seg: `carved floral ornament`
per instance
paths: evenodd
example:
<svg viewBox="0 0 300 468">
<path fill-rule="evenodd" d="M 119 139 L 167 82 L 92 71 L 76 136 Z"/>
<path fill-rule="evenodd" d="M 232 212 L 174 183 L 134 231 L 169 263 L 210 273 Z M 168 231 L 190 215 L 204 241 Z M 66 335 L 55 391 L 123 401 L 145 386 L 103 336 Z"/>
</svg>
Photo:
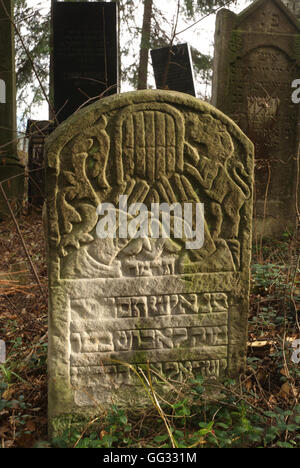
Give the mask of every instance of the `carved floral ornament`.
<svg viewBox="0 0 300 468">
<path fill-rule="evenodd" d="M 205 203 L 204 245 L 201 249 L 185 252 L 180 241 L 172 239 L 151 247 L 153 260 L 164 254 L 176 256 L 176 272 L 182 272 L 186 264 L 194 264 L 197 271 L 201 271 L 204 258 L 212 258 L 211 268 L 216 270 L 220 254 L 225 260 L 221 266 L 229 271 L 238 270 L 240 266 L 240 244 L 242 236 L 240 217 L 245 204 L 251 202 L 250 180 L 252 173 L 251 148 L 247 140 L 230 120 L 207 104 L 179 93 L 169 93 L 157 91 L 144 91 L 139 93 L 127 93 L 122 96 L 105 99 L 73 116 L 53 134 L 48 143 L 48 159 L 50 167 L 56 167 L 54 198 L 53 193 L 53 182 L 49 183 L 48 198 L 54 202 L 49 204 L 51 237 L 56 247 L 68 278 L 84 274 L 83 270 L 75 272 L 77 264 L 89 263 L 89 275 L 112 276 L 121 276 L 120 263 L 139 250 L 134 248 L 135 239 L 112 239 L 106 243 L 96 237 L 95 230 L 98 219 L 96 209 L 99 203 L 110 202 L 117 206 L 119 195 L 127 195 L 129 203 L 143 202 L 150 211 L 151 203 Z M 103 253 L 97 253 L 97 244 Z M 135 97 L 130 103 L 130 95 Z"/>
</svg>

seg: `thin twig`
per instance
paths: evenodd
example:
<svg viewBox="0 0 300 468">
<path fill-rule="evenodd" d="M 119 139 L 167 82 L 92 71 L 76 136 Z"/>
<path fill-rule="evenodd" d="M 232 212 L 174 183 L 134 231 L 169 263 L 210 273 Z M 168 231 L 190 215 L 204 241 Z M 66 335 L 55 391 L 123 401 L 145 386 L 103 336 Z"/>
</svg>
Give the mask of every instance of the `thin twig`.
<svg viewBox="0 0 300 468">
<path fill-rule="evenodd" d="M 175 34 L 177 35 L 181 34 L 189 29 L 190 29 L 211 15 L 218 12 L 218 11 L 226 6 L 229 6 L 232 2 L 233 4 L 233 0 L 229 0 L 221 6 L 211 11 L 207 14 L 184 29 L 180 31 L 177 33 Z"/>
<path fill-rule="evenodd" d="M 11 216 L 14 223 L 19 236 L 24 250 L 26 254 L 28 260 L 33 273 L 40 288 L 42 294 L 45 296 L 45 292 L 43 288 L 36 270 L 34 265 L 32 261 L 28 250 L 21 232 L 19 226 L 8 199 L 2 184 L 2 182 L 0 182 L 0 190 L 8 208 Z"/>
<path fill-rule="evenodd" d="M 175 54 L 172 50 L 173 43 L 176 35 L 176 31 L 178 23 L 180 6 L 180 0 L 178 0 L 176 18 L 174 23 L 173 30 L 169 45 L 168 55 L 168 59 L 165 68 L 162 81 L 162 89 L 165 89 L 171 63 L 171 56 Z"/>
</svg>

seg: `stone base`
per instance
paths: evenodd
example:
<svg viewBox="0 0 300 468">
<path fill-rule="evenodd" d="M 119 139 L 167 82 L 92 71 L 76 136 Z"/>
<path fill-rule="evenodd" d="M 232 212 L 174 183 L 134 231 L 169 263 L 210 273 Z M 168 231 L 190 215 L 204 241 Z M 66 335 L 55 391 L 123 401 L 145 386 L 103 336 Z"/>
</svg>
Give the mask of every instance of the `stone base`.
<svg viewBox="0 0 300 468">
<path fill-rule="evenodd" d="M 6 180 L 3 184 L 4 190 L 13 210 L 14 214 L 18 214 L 21 208 L 24 195 L 24 166 L 13 161 L 11 162 L 7 162 L 4 164 L 0 164 L 0 182 Z M 6 201 L 5 201 L 3 196 L 0 192 L 0 220 L 9 217 L 9 212 Z"/>
</svg>

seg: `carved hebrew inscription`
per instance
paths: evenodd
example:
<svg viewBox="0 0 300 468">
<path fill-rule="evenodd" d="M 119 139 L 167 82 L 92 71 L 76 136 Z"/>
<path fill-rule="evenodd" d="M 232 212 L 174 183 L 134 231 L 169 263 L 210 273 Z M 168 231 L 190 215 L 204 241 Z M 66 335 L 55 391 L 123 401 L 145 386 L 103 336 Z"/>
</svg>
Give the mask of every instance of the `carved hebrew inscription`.
<svg viewBox="0 0 300 468">
<path fill-rule="evenodd" d="M 295 118 L 295 109 L 291 102 L 291 84 L 294 74 L 294 67 L 292 62 L 287 55 L 276 47 L 265 46 L 253 49 L 249 53 L 238 58 L 230 64 L 230 81 L 229 94 L 233 97 L 230 101 L 231 113 L 243 128 L 248 130 L 255 126 L 260 125 L 261 129 L 272 129 L 273 135 L 278 136 L 274 149 L 275 149 L 284 137 L 287 128 Z M 287 115 L 292 113 L 291 118 L 286 120 Z"/>
<path fill-rule="evenodd" d="M 293 180 L 292 163 L 296 145 L 296 137 L 297 107 L 291 102 L 291 84 L 295 76 L 295 65 L 286 53 L 275 47 L 265 46 L 256 48 L 230 64 L 230 83 L 229 114 L 241 127 L 255 144 L 255 152 L 258 162 L 256 180 L 256 200 L 263 200 L 265 196 L 266 184 L 268 177 L 267 161 L 272 162 L 272 175 L 269 188 L 269 201 L 278 198 L 278 186 L 282 187 L 280 192 L 287 194 L 291 192 L 291 180 Z M 262 207 L 258 204 L 256 212 L 258 216 L 261 216 Z M 272 216 L 278 216 L 279 211 Z M 282 220 L 279 225 L 283 226 Z"/>
<path fill-rule="evenodd" d="M 48 171 L 48 228 L 50 267 L 51 328 L 49 362 L 51 391 L 50 413 L 91 406 L 93 401 L 106 402 L 137 399 L 143 390 L 126 363 L 140 367 L 149 365 L 159 376 L 179 382 L 198 374 L 210 380 L 236 374 L 243 364 L 246 328 L 252 185 L 252 146 L 232 122 L 207 104 L 181 94 L 162 91 L 149 91 L 125 94 L 118 97 L 105 99 L 78 114 L 62 125 L 49 137 L 47 145 Z M 151 228 L 144 237 L 121 236 L 125 227 L 136 221 L 135 213 L 121 209 L 120 198 L 126 196 L 128 205 L 142 203 L 150 213 L 154 204 L 177 205 L 204 203 L 204 242 L 201 248 L 187 249 L 184 238 L 176 237 L 176 227 L 180 221 L 176 211 L 170 211 L 171 224 L 169 234 L 153 238 Z M 98 237 L 99 207 L 108 202 L 116 208 L 116 232 L 113 237 Z M 162 218 L 156 218 L 162 233 Z M 66 389 L 63 406 L 61 388 Z M 62 387 L 57 381 L 58 374 L 62 380 Z M 193 229 L 196 215 L 192 212 Z"/>
<path fill-rule="evenodd" d="M 101 303 L 85 299 L 71 301 L 70 358 L 70 379 L 75 388 L 83 384 L 94 396 L 113 384 L 134 386 L 138 384 L 129 369 L 119 364 L 103 365 L 109 361 L 134 362 L 139 365 L 145 364 L 145 356 L 142 352 L 147 352 L 148 362 L 167 377 L 180 381 L 193 373 L 193 369 L 205 377 L 216 378 L 225 373 L 227 364 L 228 328 L 228 296 L 224 293 L 203 293 L 199 294 L 174 294 L 170 295 L 103 298 Z M 85 392 L 78 390 L 75 398 L 79 405 L 86 401 Z M 192 357 L 192 361 L 182 361 L 188 353 Z M 103 376 L 99 382 L 99 375 Z"/>
</svg>

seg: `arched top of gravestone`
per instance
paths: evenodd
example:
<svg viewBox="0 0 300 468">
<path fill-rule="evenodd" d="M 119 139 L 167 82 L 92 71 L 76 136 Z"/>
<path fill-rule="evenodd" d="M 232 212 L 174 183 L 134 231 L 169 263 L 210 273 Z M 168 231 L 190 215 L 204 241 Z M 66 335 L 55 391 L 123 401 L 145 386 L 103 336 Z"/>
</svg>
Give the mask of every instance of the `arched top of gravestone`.
<svg viewBox="0 0 300 468">
<path fill-rule="evenodd" d="M 238 29 L 243 31 L 267 33 L 285 33 L 296 34 L 300 33 L 300 23 L 288 8 L 279 0 L 257 0 L 239 14 L 235 15 L 235 24 L 234 29 Z"/>
<path fill-rule="evenodd" d="M 85 260 L 78 260 L 79 256 L 88 256 L 95 267 L 95 275 L 113 276 L 120 273 L 112 271 L 112 262 L 124 253 L 120 246 L 113 246 L 113 257 L 109 251 L 106 257 L 98 259 L 100 247 L 95 255 L 93 246 L 98 245 L 95 232 L 98 218 L 96 209 L 101 204 L 108 203 L 118 206 L 120 196 L 128 196 L 128 203 L 143 203 L 149 211 L 154 203 L 181 204 L 185 202 L 203 202 L 213 206 L 211 218 L 205 225 L 205 241 L 198 253 L 188 252 L 190 269 L 202 268 L 208 271 L 234 271 L 243 269 L 247 262 L 241 253 L 250 236 L 253 162 L 253 145 L 233 121 L 209 104 L 186 94 L 171 91 L 148 90 L 126 93 L 105 98 L 75 113 L 58 127 L 48 138 L 46 143 L 47 177 L 48 236 L 50 249 L 50 256 L 57 265 L 53 279 L 69 279 L 92 275 L 90 266 L 81 272 Z M 211 257 L 215 251 L 218 258 L 213 263 L 205 262 L 202 257 Z M 187 272 L 186 268 L 180 265 L 177 272 Z M 240 222 L 242 215 L 247 223 Z M 207 217 L 211 216 L 207 207 Z M 228 262 L 224 266 L 225 256 Z"/>
<path fill-rule="evenodd" d="M 150 102 L 165 103 L 176 106 L 183 106 L 197 112 L 208 113 L 225 124 L 235 136 L 248 148 L 252 145 L 250 141 L 236 124 L 222 112 L 206 102 L 189 95 L 175 91 L 155 90 L 143 90 L 124 93 L 119 94 L 102 99 L 97 102 L 77 111 L 59 126 L 46 140 L 46 153 L 48 153 L 48 166 L 53 168 L 57 167 L 58 162 L 57 157 L 59 151 L 76 135 L 93 124 L 104 114 L 108 112 L 114 112 L 135 104 L 139 104 L 147 106 Z"/>
</svg>

